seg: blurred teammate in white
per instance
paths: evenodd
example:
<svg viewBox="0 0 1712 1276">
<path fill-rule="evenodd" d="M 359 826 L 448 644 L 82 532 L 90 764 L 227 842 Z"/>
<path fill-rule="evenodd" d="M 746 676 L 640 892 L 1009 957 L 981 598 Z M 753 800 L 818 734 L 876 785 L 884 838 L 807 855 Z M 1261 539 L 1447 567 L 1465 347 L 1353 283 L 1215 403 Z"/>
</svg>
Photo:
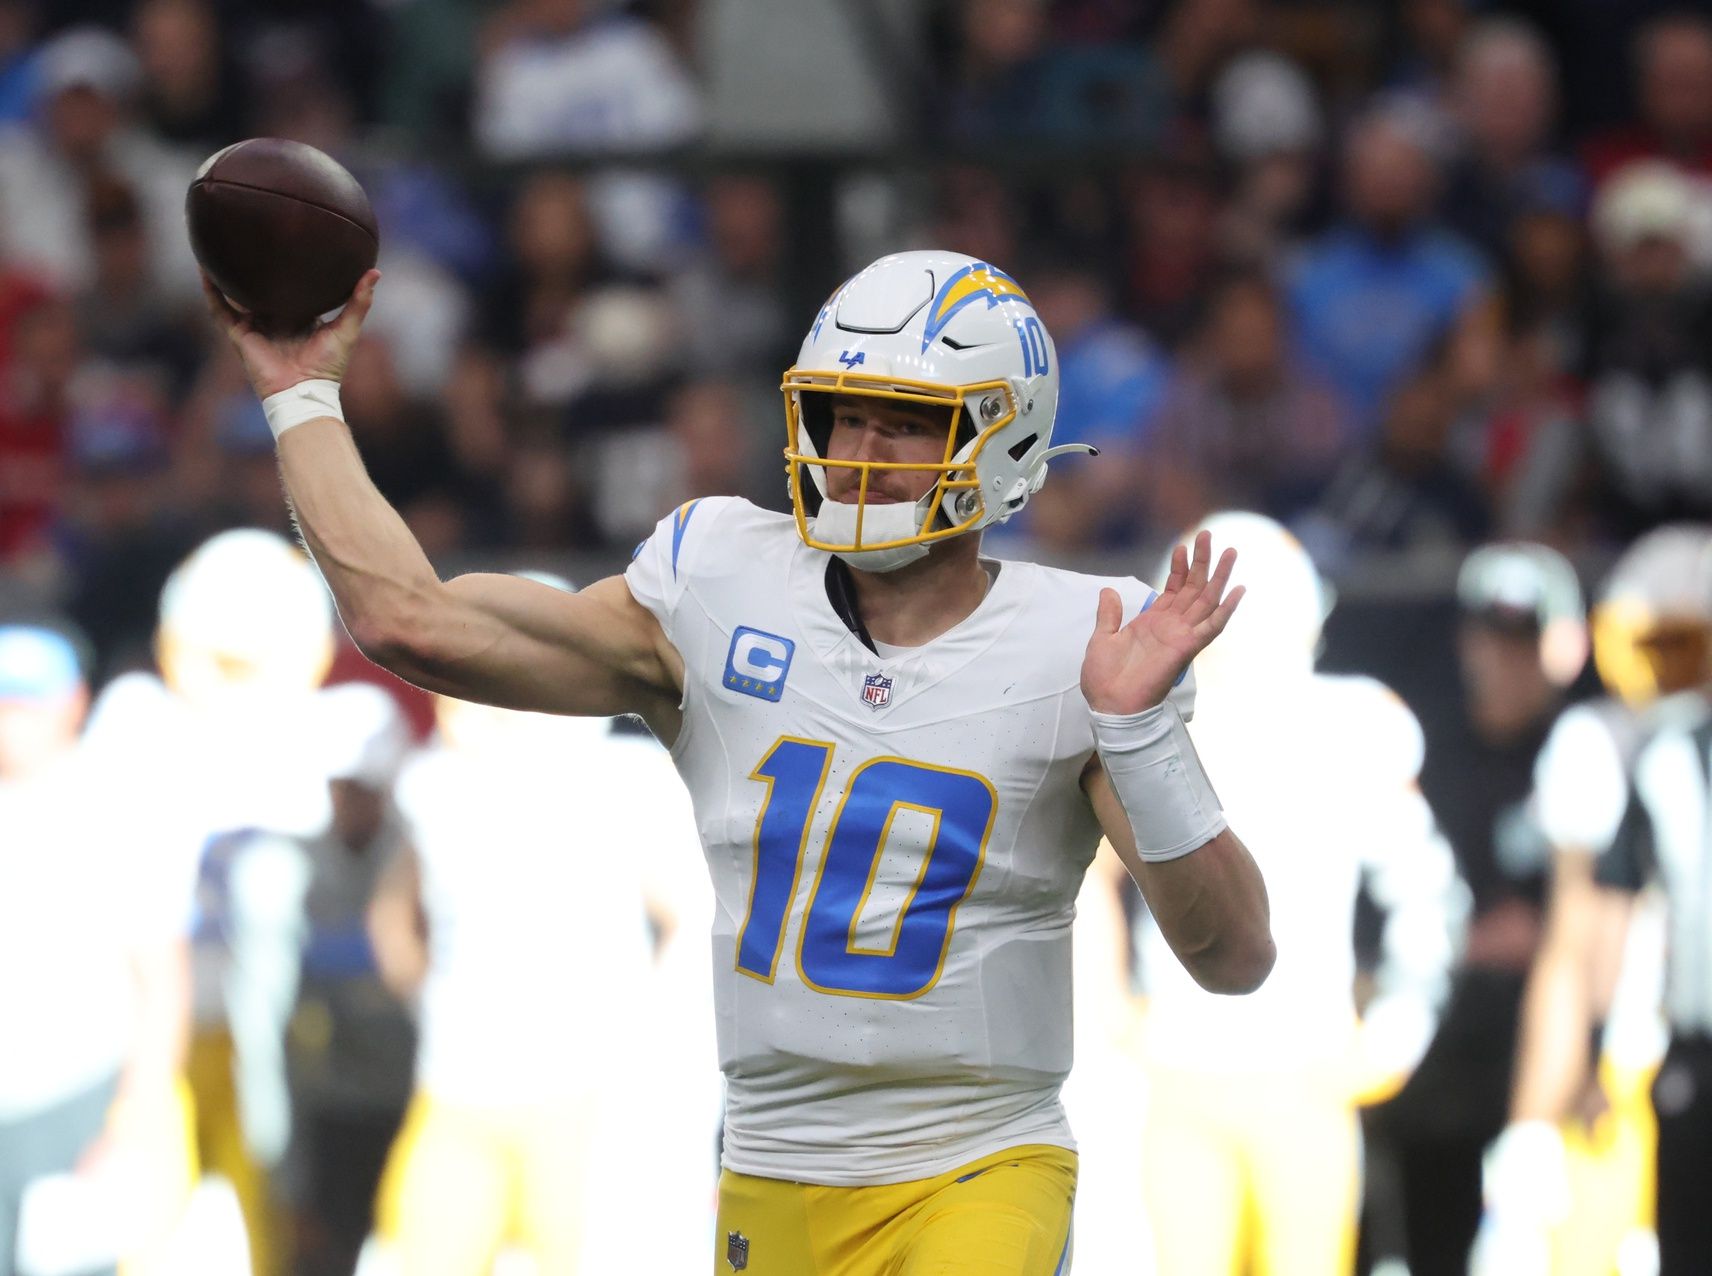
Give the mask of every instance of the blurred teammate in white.
<svg viewBox="0 0 1712 1276">
<path fill-rule="evenodd" d="M 0 1037 L 0 1276 L 111 1273 L 121 1257 L 128 1276 L 167 1273 L 172 1240 L 191 1190 L 192 1164 L 178 1093 L 189 1024 L 188 880 L 161 872 L 150 845 L 170 819 L 166 794 L 101 773 L 78 740 L 89 698 L 76 648 L 64 632 L 39 624 L 6 624 L 0 632 Z"/>
<path fill-rule="evenodd" d="M 1371 678 L 1315 673 L 1315 658 L 1330 598 L 1306 552 L 1284 528 L 1256 513 L 1212 514 L 1198 529 L 1237 549 L 1246 603 L 1220 641 L 1198 661 L 1199 707 L 1191 734 L 1268 879 L 1279 961 L 1265 987 L 1246 999 L 1215 998 L 1184 977 L 1152 918 L 1142 916 L 1135 934 L 1143 1000 L 1139 1047 L 1149 1081 L 1142 1143 L 1147 1210 L 1160 1276 L 1334 1276 L 1354 1269 L 1360 1166 L 1358 1107 L 1399 1089 L 1431 1039 L 1466 905 L 1465 890 L 1417 783 L 1424 741 L 1413 715 L 1394 693 Z M 1365 1012 L 1357 1019 L 1353 921 L 1362 885 L 1385 916 L 1381 957 Z M 1109 879 L 1123 885 L 1113 859 Z"/>
<path fill-rule="evenodd" d="M 1057 1092 L 1070 1065 L 1070 925 L 1076 891 L 1103 830 L 1130 866 L 1177 954 L 1206 987 L 1240 993 L 1260 985 L 1274 960 L 1261 875 L 1228 824 L 1182 727 L 1188 662 L 1223 629 L 1239 598 L 1205 536 L 1176 560 L 1160 595 L 1133 578 L 1099 578 L 980 557 L 980 529 L 1011 516 L 1045 479 L 1057 402 L 1057 355 L 1022 287 L 995 266 L 945 251 L 885 256 L 843 283 L 821 309 L 785 382 L 787 456 L 795 519 L 722 497 L 690 502 L 662 520 L 625 573 L 572 595 L 506 576 L 442 580 L 367 478 L 339 412 L 336 388 L 379 276 L 366 276 L 340 319 L 300 341 L 276 341 L 257 331 L 209 286 L 210 306 L 238 348 L 274 429 L 296 518 L 362 650 L 405 678 L 460 698 L 565 714 L 639 713 L 671 751 L 691 794 L 715 889 L 715 1001 L 727 1099 L 715 1268 L 764 1276 L 954 1271 L 1047 1276 L 1067 1266 L 1076 1160 Z"/>
<path fill-rule="evenodd" d="M 242 1204 L 256 1274 L 270 1276 L 284 1267 L 267 1171 L 285 1151 L 291 1123 L 283 1057 L 283 1035 L 297 989 L 307 865 L 300 841 L 322 831 L 330 815 L 324 767 L 317 753 L 317 690 L 332 659 L 332 604 L 312 562 L 279 535 L 249 529 L 220 533 L 194 551 L 169 579 L 162 593 L 156 651 L 160 674 L 126 674 L 108 685 L 92 712 L 88 738 L 109 765 L 171 795 L 176 822 L 167 873 L 187 872 L 194 885 L 193 1026 L 188 1072 L 195 1103 L 197 1144 L 202 1166 L 230 1180 Z"/>
<path fill-rule="evenodd" d="M 1621 945 L 1607 938 L 1593 863 L 1612 841 L 1628 799 L 1630 765 L 1646 735 L 1647 712 L 1657 701 L 1701 684 L 1712 639 L 1712 602 L 1699 582 L 1712 549 L 1712 526 L 1679 523 L 1647 533 L 1612 566 L 1592 615 L 1593 654 L 1608 696 L 1570 707 L 1559 717 L 1536 765 L 1533 805 L 1553 849 L 1552 878 L 1541 947 L 1531 970 L 1523 1008 L 1509 1125 L 1488 1152 L 1484 1169 L 1485 1214 L 1473 1264 L 1479 1276 L 1596 1276 L 1647 1271 L 1652 1216 L 1655 1123 L 1648 1091 L 1667 1040 L 1659 1011 L 1663 976 L 1663 916 L 1656 897 L 1642 894 Z M 1588 1037 L 1603 1019 L 1596 1069 Z"/>
<path fill-rule="evenodd" d="M 371 936 L 383 971 L 395 990 L 420 1002 L 420 1032 L 415 1097 L 389 1162 L 377 1211 L 378 1250 L 365 1262 L 365 1275 L 392 1270 L 407 1276 L 486 1276 L 503 1248 L 529 1255 L 539 1276 L 618 1270 L 680 1270 L 686 1256 L 669 1248 L 685 1217 L 701 1220 L 695 1258 L 705 1251 L 716 1111 L 704 1083 L 699 1113 L 681 1106 L 686 1077 L 666 1096 L 643 1084 L 668 1074 L 640 1048 L 656 1002 L 650 912 L 676 930 L 673 900 L 643 897 L 650 861 L 695 869 L 696 830 L 689 800 L 665 753 L 652 739 L 613 736 L 606 719 L 574 719 L 508 711 L 441 697 L 436 742 L 408 765 L 397 788 L 410 839 L 383 876 L 370 911 Z M 674 1164 L 700 1159 L 699 1192 L 670 1189 L 686 1181 Z M 679 1022 L 677 1050 L 712 1046 Z M 646 1146 L 646 1163 L 628 1164 L 627 1147 Z M 632 1176 L 645 1165 L 651 1171 L 645 1186 Z"/>
</svg>

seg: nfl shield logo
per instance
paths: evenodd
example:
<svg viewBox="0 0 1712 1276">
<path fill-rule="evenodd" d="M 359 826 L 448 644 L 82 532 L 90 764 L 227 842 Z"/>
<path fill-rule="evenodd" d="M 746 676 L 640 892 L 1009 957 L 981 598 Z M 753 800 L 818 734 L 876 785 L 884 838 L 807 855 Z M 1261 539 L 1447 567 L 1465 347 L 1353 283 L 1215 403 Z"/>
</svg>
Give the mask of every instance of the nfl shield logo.
<svg viewBox="0 0 1712 1276">
<path fill-rule="evenodd" d="M 890 701 L 893 684 L 893 678 L 880 674 L 865 675 L 861 699 L 871 707 L 877 709 L 884 707 Z"/>
<path fill-rule="evenodd" d="M 747 1268 L 750 1240 L 737 1231 L 728 1232 L 727 1240 L 726 1259 L 728 1264 L 733 1271 L 740 1271 Z"/>
</svg>

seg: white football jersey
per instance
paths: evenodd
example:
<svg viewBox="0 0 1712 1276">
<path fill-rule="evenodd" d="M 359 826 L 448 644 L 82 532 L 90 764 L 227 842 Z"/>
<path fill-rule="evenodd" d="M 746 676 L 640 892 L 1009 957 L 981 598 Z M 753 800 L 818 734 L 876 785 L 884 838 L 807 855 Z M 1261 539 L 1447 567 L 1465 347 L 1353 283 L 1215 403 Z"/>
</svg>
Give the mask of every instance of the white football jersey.
<svg viewBox="0 0 1712 1276">
<path fill-rule="evenodd" d="M 28 1047 L 0 1050 L 0 1124 L 16 1121 L 70 1099 L 118 1072 L 125 1059 L 137 1002 L 136 982 L 131 966 L 136 947 L 160 944 L 182 936 L 188 926 L 192 864 L 177 851 L 172 835 L 173 797 L 135 774 L 101 766 L 85 747 L 26 777 L 0 781 L 0 1015 L 6 1039 Z"/>
<path fill-rule="evenodd" d="M 1244 997 L 1217 996 L 1197 987 L 1175 958 L 1150 917 L 1136 932 L 1141 980 L 1147 994 L 1149 1055 L 1166 1066 L 1227 1072 L 1318 1066 L 1347 1056 L 1355 1026 L 1353 924 L 1357 895 L 1364 882 L 1386 918 L 1376 992 L 1417 1004 L 1415 1046 L 1425 1049 L 1435 1008 L 1445 991 L 1461 920 L 1462 890 L 1450 852 L 1416 783 L 1423 755 L 1423 735 L 1411 710 L 1384 685 L 1367 677 L 1312 675 L 1290 680 L 1245 680 L 1236 688 L 1206 686 L 1192 736 L 1228 816 L 1263 873 L 1278 959 L 1264 986 Z"/>
<path fill-rule="evenodd" d="M 1556 851 L 1594 855 L 1605 849 L 1616 834 L 1629 796 L 1629 768 L 1645 735 L 1641 715 L 1613 696 L 1568 705 L 1557 717 L 1535 763 L 1531 813 Z"/>
<path fill-rule="evenodd" d="M 684 724 L 671 753 L 690 791 L 717 898 L 713 935 L 719 1051 L 728 1086 L 724 1164 L 737 1172 L 833 1186 L 898 1182 L 936 1175 L 992 1152 L 1031 1142 L 1074 1147 L 1057 1096 L 1071 1061 L 1070 931 L 1077 891 L 1100 834 L 1079 778 L 1095 747 L 1078 675 L 1102 585 L 1117 588 L 1133 616 L 1152 595 L 1138 580 L 1093 578 L 1022 562 L 1005 562 L 976 612 L 929 644 L 879 657 L 852 633 L 828 601 L 828 555 L 802 545 L 793 521 L 733 498 L 708 498 L 681 506 L 640 547 L 626 577 L 633 595 L 655 614 L 685 663 Z M 1187 713 L 1193 688 L 1186 680 L 1175 695 Z"/>
<path fill-rule="evenodd" d="M 332 815 L 319 743 L 324 702 L 314 690 L 264 701 L 235 700 L 220 710 L 198 709 L 152 674 L 131 672 L 114 680 L 96 701 L 84 736 L 88 752 L 116 775 L 152 785 L 170 796 L 170 824 L 150 840 L 175 862 L 163 870 L 183 882 L 192 940 L 193 1014 L 199 1026 L 228 1020 L 231 1000 L 255 984 L 233 974 L 241 895 L 283 924 L 307 885 L 307 862 L 290 842 L 319 834 Z"/>
<path fill-rule="evenodd" d="M 419 863 L 431 955 L 421 996 L 416 1085 L 437 1099 L 481 1108 L 545 1102 L 595 1086 L 613 1086 L 612 1071 L 626 1069 L 628 1037 L 612 1027 L 640 1012 L 651 955 L 640 876 L 641 846 L 661 837 L 688 838 L 691 824 L 681 789 L 655 741 L 611 737 L 605 721 L 518 714 L 505 748 L 428 748 L 411 760 L 399 780 L 397 795 Z"/>
<path fill-rule="evenodd" d="M 1531 811 L 1559 855 L 1597 855 L 1607 849 L 1616 836 L 1630 798 L 1631 767 L 1647 736 L 1647 716 L 1616 697 L 1608 696 L 1573 704 L 1561 711 L 1535 763 Z M 1632 911 L 1619 976 L 1605 1017 L 1601 1041 L 1605 1056 L 1629 1067 L 1656 1065 L 1668 1043 L 1668 1027 L 1661 1013 L 1665 982 L 1667 914 L 1661 892 L 1654 887 L 1640 894 Z"/>
</svg>

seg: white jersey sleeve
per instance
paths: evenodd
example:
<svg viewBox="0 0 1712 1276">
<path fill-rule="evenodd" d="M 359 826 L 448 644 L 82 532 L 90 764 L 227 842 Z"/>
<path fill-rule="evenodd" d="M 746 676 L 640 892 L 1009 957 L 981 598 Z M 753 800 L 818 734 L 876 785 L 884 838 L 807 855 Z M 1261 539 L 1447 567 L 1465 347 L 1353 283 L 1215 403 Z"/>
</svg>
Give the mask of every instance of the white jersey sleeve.
<svg viewBox="0 0 1712 1276">
<path fill-rule="evenodd" d="M 1537 823 L 1556 851 L 1595 854 L 1604 849 L 1615 835 L 1628 800 L 1628 784 L 1622 747 L 1604 716 L 1592 705 L 1573 705 L 1560 713 L 1535 764 L 1532 803 Z"/>
<path fill-rule="evenodd" d="M 678 615 L 680 604 L 698 567 L 705 572 L 708 560 L 718 549 L 710 544 L 716 534 L 713 528 L 734 499 L 713 497 L 688 501 L 660 520 L 652 534 L 638 545 L 624 576 L 632 595 L 655 615 L 669 639 L 676 645 L 680 642 Z"/>
<path fill-rule="evenodd" d="M 619 1024 L 637 1013 L 651 955 L 633 839 L 651 835 L 662 807 L 658 770 L 633 765 L 641 746 L 612 743 L 601 720 L 514 714 L 504 729 L 475 744 L 456 748 L 438 745 L 413 757 L 400 779 L 396 793 L 420 865 L 422 902 L 428 928 L 429 966 L 421 995 L 417 1079 L 419 1088 L 445 1101 L 480 1107 L 552 1100 L 606 1083 L 607 1071 L 624 1071 L 636 1034 L 603 1032 L 598 1051 L 590 1051 L 591 1025 Z"/>
<path fill-rule="evenodd" d="M 183 743 L 184 716 L 164 684 L 152 674 L 126 673 L 111 681 L 92 705 L 79 752 L 94 791 L 102 792 L 105 817 L 124 847 L 126 890 L 136 905 L 129 915 L 139 942 L 188 936 L 193 928 L 200 857 L 209 830 L 197 804 L 183 801 L 178 786 L 165 783 L 150 759 L 169 757 L 188 770 L 195 766 Z"/>
<path fill-rule="evenodd" d="M 1424 736 L 1415 715 L 1396 694 L 1382 684 L 1364 677 L 1321 680 L 1342 687 L 1348 715 L 1344 729 L 1373 766 L 1363 782 L 1359 772 L 1350 786 L 1360 820 L 1364 878 L 1372 900 L 1384 915 L 1373 998 L 1365 1010 L 1365 1053 L 1388 1076 L 1404 1075 L 1415 1067 L 1428 1048 L 1449 990 L 1451 970 L 1460 947 L 1468 910 L 1468 896 L 1450 846 L 1418 784 L 1424 755 Z"/>
</svg>

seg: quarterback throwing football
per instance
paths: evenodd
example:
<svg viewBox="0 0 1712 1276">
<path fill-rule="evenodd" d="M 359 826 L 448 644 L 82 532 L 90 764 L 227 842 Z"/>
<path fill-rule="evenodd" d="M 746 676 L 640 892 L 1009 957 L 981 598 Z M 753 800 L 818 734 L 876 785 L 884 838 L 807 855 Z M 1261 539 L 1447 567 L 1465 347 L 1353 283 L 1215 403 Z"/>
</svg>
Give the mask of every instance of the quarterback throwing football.
<svg viewBox="0 0 1712 1276">
<path fill-rule="evenodd" d="M 784 384 L 792 518 L 728 497 L 692 501 L 664 518 L 625 572 L 572 595 L 518 577 L 474 574 L 444 582 L 367 477 L 339 411 L 337 386 L 376 288 L 371 271 L 337 320 L 289 343 L 260 334 L 211 290 L 210 305 L 237 347 L 274 430 L 290 501 L 354 640 L 375 662 L 432 691 L 517 709 L 569 714 L 638 713 L 667 744 L 691 795 L 716 893 L 716 1006 L 727 1109 L 714 1270 L 765 1276 L 1047 1276 L 1067 1269 L 1076 1160 L 1058 1094 L 1070 1064 L 1070 934 L 1075 894 L 1103 831 L 1137 880 L 1167 942 L 1200 985 L 1235 994 L 1258 987 L 1274 961 L 1265 889 L 1251 856 L 1228 827 L 1183 726 L 1193 700 L 1188 664 L 1225 627 L 1242 591 L 1225 592 L 1234 554 L 1214 562 L 1209 537 L 1175 554 L 1164 589 L 980 557 L 980 530 L 1017 512 L 1046 476 L 1058 392 L 1055 348 L 1020 285 L 995 266 L 946 251 L 885 256 L 845 282 L 821 309 Z"/>
</svg>

